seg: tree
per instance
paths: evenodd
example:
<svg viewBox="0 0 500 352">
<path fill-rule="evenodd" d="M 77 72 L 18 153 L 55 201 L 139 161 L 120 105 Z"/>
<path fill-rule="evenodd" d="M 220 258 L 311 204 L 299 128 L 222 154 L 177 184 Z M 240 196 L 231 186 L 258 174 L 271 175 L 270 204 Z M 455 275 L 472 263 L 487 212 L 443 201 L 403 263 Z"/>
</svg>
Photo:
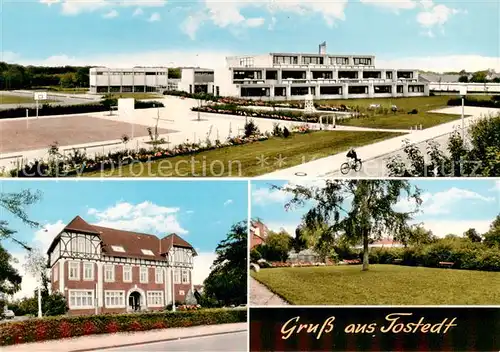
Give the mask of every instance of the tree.
<svg viewBox="0 0 500 352">
<path fill-rule="evenodd" d="M 328 224 L 331 233 L 344 232 L 345 237 L 352 243 L 363 242 L 363 272 L 369 269 L 369 241 L 379 239 L 384 235 L 396 234 L 409 227 L 408 222 L 421 204 L 420 189 L 411 186 L 407 180 L 327 180 L 323 187 L 311 186 L 291 185 L 283 187 L 273 186 L 278 189 L 293 194 L 293 198 L 285 205 L 285 209 L 289 209 L 295 206 L 303 206 L 311 201 L 315 204 L 308 210 L 304 217 L 304 221 L 308 228 L 317 228 L 319 224 Z M 404 194 L 415 202 L 414 210 L 406 212 L 394 210 L 394 207 Z"/>
<path fill-rule="evenodd" d="M 288 255 L 292 247 L 293 238 L 283 229 L 279 232 L 269 231 L 267 236 L 266 241 L 262 255 L 266 260 L 271 261 L 280 261 L 284 262 L 288 259 Z"/>
<path fill-rule="evenodd" d="M 431 231 L 426 229 L 420 224 L 415 224 L 405 229 L 395 236 L 395 240 L 396 240 L 402 243 L 406 246 L 411 245 L 418 245 L 429 244 L 434 242 L 438 239 Z"/>
<path fill-rule="evenodd" d="M 463 234 L 472 242 L 480 242 L 482 241 L 482 237 L 481 236 L 474 228 L 470 228 Z"/>
<path fill-rule="evenodd" d="M 40 249 L 36 248 L 29 251 L 26 257 L 26 261 L 24 265 L 25 271 L 35 277 L 37 281 L 38 285 L 41 285 L 41 294 L 43 298 L 49 295 L 49 290 L 48 286 L 50 282 L 49 278 L 47 274 L 47 259 Z M 37 296 L 37 291 L 35 291 L 35 296 Z"/>
<path fill-rule="evenodd" d="M 248 237 L 247 230 L 247 221 L 242 221 L 233 225 L 225 240 L 221 241 L 216 249 L 217 257 L 214 262 L 209 275 L 204 281 L 205 291 L 205 296 L 210 298 L 213 297 L 226 305 L 235 304 L 235 305 L 246 304 L 247 300 L 247 255 L 248 257 L 247 242 Z"/>
<path fill-rule="evenodd" d="M 490 226 L 490 227 L 489 231 L 485 233 L 483 237 L 484 237 L 483 243 L 487 246 L 489 247 L 500 246 L 500 213 L 494 220 Z"/>
<path fill-rule="evenodd" d="M 295 236 L 292 241 L 292 247 L 294 251 L 298 253 L 299 252 L 309 247 L 308 246 L 308 245 L 304 235 L 305 228 L 306 227 L 302 224 L 296 228 L 295 232 Z"/>
<path fill-rule="evenodd" d="M 74 88 L 76 84 L 77 80 L 76 74 L 71 72 L 70 72 L 63 74 L 60 80 L 61 86 L 65 88 Z"/>
<path fill-rule="evenodd" d="M 38 222 L 30 220 L 25 208 L 38 202 L 41 198 L 41 192 L 37 191 L 34 192 L 30 190 L 24 190 L 16 193 L 0 193 L 0 207 L 6 210 L 7 212 L 12 214 L 22 222 L 32 228 L 36 228 L 40 226 Z M 23 242 L 18 240 L 13 236 L 18 232 L 8 227 L 8 222 L 4 220 L 0 220 L 0 239 L 9 239 L 24 247 L 24 248 L 29 250 L 32 249 Z"/>
<path fill-rule="evenodd" d="M 403 149 L 404 157 L 399 155 L 389 158 L 387 164 L 388 176 L 414 177 L 445 176 L 463 177 L 468 176 L 481 176 L 492 177 L 500 175 L 500 113 L 494 116 L 478 119 L 468 127 L 469 143 L 465 143 L 458 131 L 453 132 L 449 138 L 447 148 L 443 148 L 436 142 L 428 142 L 427 152 L 428 162 L 419 148 L 407 141 Z"/>
<path fill-rule="evenodd" d="M 13 257 L 7 252 L 0 243 L 0 293 L 11 295 L 19 291 L 21 287 L 22 278 L 19 273 L 12 265 L 15 261 Z"/>
<path fill-rule="evenodd" d="M 480 71 L 473 73 L 472 78 L 471 76 L 470 82 L 479 83 L 486 83 L 487 81 L 487 72 L 485 71 Z"/>
<path fill-rule="evenodd" d="M 320 223 L 313 226 L 308 226 L 306 222 L 303 222 L 300 227 L 301 229 L 301 236 L 306 244 L 306 248 L 311 248 L 320 256 L 322 261 L 325 262 L 328 260 L 335 259 L 337 256 L 335 251 L 336 239 L 336 234 L 330 226 L 326 223 Z"/>
<path fill-rule="evenodd" d="M 0 193 L 0 207 L 17 218 L 23 223 L 33 228 L 40 227 L 39 223 L 29 219 L 26 209 L 28 206 L 32 205 L 40 200 L 41 196 L 41 192 L 33 192 L 29 190 L 25 190 L 15 193 Z M 20 286 L 22 278 L 17 271 L 11 265 L 13 259 L 9 253 L 0 245 L 0 293 L 12 294 L 20 290 Z M 10 228 L 8 222 L 4 220 L 0 220 L 0 240 L 5 239 L 9 239 L 20 245 L 27 250 L 32 250 L 29 246 L 22 241 L 15 238 L 16 231 Z"/>
<path fill-rule="evenodd" d="M 459 77 L 458 82 L 465 83 L 466 83 L 470 80 L 469 79 L 467 75 L 463 75 Z"/>
</svg>

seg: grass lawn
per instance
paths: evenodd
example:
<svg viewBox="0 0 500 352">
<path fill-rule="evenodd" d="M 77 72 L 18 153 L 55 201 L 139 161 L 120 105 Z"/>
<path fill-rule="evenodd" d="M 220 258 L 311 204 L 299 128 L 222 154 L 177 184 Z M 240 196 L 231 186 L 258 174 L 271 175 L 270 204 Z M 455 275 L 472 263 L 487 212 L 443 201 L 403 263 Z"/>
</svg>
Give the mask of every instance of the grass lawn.
<svg viewBox="0 0 500 352">
<path fill-rule="evenodd" d="M 339 125 L 355 126 L 373 128 L 406 129 L 422 124 L 422 128 L 427 128 L 452 121 L 460 118 L 460 115 L 430 113 L 427 111 L 448 107 L 447 103 L 449 99 L 458 97 L 451 95 L 444 96 L 413 97 L 395 98 L 352 99 L 346 100 L 319 100 L 318 103 L 324 105 L 339 105 L 344 104 L 350 106 L 358 106 L 366 109 L 372 104 L 379 104 L 383 108 L 390 109 L 392 105 L 396 105 L 400 109 L 406 111 L 404 113 L 383 115 L 379 114 L 372 117 L 368 117 L 357 119 L 351 119 L 343 121 L 338 121 Z M 419 114 L 413 115 L 408 115 L 407 112 L 417 108 Z M 480 96 L 469 96 L 480 99 L 490 99 L 490 97 Z"/>
<path fill-rule="evenodd" d="M 418 126 L 418 129 L 421 123 L 423 129 L 460 119 L 462 115 L 450 114 L 443 114 L 423 112 L 419 112 L 417 115 L 399 114 L 394 115 L 391 113 L 387 115 L 381 115 L 356 119 L 339 120 L 337 123 L 340 125 L 373 128 L 402 129 L 409 129 Z"/>
<path fill-rule="evenodd" d="M 358 147 L 402 135 L 398 133 L 380 132 L 321 131 L 304 134 L 293 134 L 288 138 L 272 138 L 265 141 L 202 152 L 192 155 L 173 157 L 149 163 L 135 164 L 111 171 L 84 174 L 84 176 L 97 177 L 101 176 L 128 177 L 189 177 L 193 176 L 214 177 L 250 177 L 265 174 L 283 168 L 290 167 L 319 158 L 325 157 L 345 151 L 352 146 Z M 266 157 L 267 165 L 259 165 L 259 158 Z M 276 159 L 281 155 L 283 162 L 280 166 Z"/>
<path fill-rule="evenodd" d="M 18 96 L 7 94 L 2 94 L 0 91 L 0 105 L 5 104 L 24 104 L 35 103 L 33 97 L 29 96 Z"/>
<path fill-rule="evenodd" d="M 307 268 L 283 268 L 261 269 L 258 273 L 252 272 L 252 276 L 265 285 L 272 291 L 281 296 L 290 303 L 296 305 L 500 305 L 500 285 L 492 284 L 500 281 L 500 273 L 450 269 L 444 269 L 390 265 L 370 265 L 370 270 L 366 272 L 361 272 L 361 265 L 321 267 Z"/>
</svg>

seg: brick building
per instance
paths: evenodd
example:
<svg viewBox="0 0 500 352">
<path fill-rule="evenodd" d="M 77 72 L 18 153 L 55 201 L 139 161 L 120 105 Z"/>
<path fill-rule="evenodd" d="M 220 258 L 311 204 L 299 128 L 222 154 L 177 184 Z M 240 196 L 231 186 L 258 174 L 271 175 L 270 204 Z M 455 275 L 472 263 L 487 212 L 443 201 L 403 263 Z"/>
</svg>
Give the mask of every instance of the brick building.
<svg viewBox="0 0 500 352">
<path fill-rule="evenodd" d="M 261 244 L 265 243 L 267 236 L 269 230 L 268 229 L 266 225 L 264 224 L 259 220 L 252 220 L 251 223 L 250 231 L 251 237 L 251 249 L 260 244 Z"/>
<path fill-rule="evenodd" d="M 55 237 L 48 250 L 48 264 L 51 271 L 51 284 L 52 292 L 62 292 L 67 299 L 71 314 L 119 313 L 133 311 L 159 310 L 172 303 L 172 297 L 175 296 L 175 301 L 184 302 L 189 291 L 194 292 L 192 280 L 193 258 L 197 253 L 191 245 L 176 234 L 171 234 L 160 239 L 153 235 L 125 231 L 92 225 L 77 216 Z"/>
</svg>

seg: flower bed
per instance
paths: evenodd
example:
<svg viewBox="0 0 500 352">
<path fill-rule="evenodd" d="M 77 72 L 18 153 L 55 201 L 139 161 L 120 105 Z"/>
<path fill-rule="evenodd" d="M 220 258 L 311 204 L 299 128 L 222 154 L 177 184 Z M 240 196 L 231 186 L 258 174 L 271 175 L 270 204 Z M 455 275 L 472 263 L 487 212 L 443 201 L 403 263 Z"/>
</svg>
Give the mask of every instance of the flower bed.
<svg viewBox="0 0 500 352">
<path fill-rule="evenodd" d="M 270 265 L 271 268 L 293 267 L 313 267 L 322 266 L 333 265 L 332 263 L 326 264 L 327 263 L 317 262 L 300 262 L 296 263 L 284 262 L 271 262 Z"/>
<path fill-rule="evenodd" d="M 201 305 L 197 304 L 199 305 L 181 305 L 176 308 L 180 311 L 187 311 L 200 310 L 202 308 Z"/>
<path fill-rule="evenodd" d="M 297 111 L 278 110 L 274 111 L 260 111 L 241 108 L 239 106 L 230 104 L 220 104 L 218 105 L 204 106 L 199 108 L 197 107 L 192 108 L 192 111 L 198 111 L 206 113 L 212 113 L 232 115 L 272 119 L 290 121 L 299 121 L 313 123 L 318 123 L 320 115 L 318 114 L 307 114 L 303 112 Z"/>
<path fill-rule="evenodd" d="M 205 309 L 202 310 L 171 312 L 126 314 L 108 314 L 68 317 L 64 316 L 33 319 L 17 322 L 10 322 L 0 323 L 0 346 L 66 338 L 105 333 L 144 331 L 158 329 L 220 324 L 247 322 L 247 310 Z"/>
<path fill-rule="evenodd" d="M 359 259 L 349 260 L 344 259 L 344 260 L 339 263 L 340 264 L 352 265 L 361 264 L 361 261 Z"/>
<path fill-rule="evenodd" d="M 85 172 L 102 171 L 139 162 L 148 162 L 173 157 L 192 154 L 205 151 L 250 143 L 260 141 L 267 140 L 269 137 L 265 135 L 260 135 L 249 137 L 237 137 L 229 138 L 224 142 L 217 141 L 214 143 L 186 143 L 176 146 L 171 149 L 166 149 L 159 147 L 149 150 L 143 148 L 138 151 L 123 150 L 105 155 L 97 155 L 93 158 L 81 155 L 78 161 L 60 158 L 50 161 L 35 161 L 19 169 L 14 169 L 10 171 L 10 175 L 16 177 L 55 177 L 74 176 Z"/>
</svg>

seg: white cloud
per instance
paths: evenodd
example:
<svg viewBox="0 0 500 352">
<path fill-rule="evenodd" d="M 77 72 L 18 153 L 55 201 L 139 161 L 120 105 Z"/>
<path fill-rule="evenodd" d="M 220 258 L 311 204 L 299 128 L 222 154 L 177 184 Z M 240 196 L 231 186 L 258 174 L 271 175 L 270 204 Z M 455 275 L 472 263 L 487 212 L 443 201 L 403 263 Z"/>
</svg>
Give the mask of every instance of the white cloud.
<svg viewBox="0 0 500 352">
<path fill-rule="evenodd" d="M 209 275 L 211 271 L 211 267 L 217 256 L 215 253 L 207 252 L 198 252 L 198 256 L 194 257 L 193 264 L 194 268 L 193 273 L 193 284 L 198 285 L 204 284 L 203 282 Z"/>
<path fill-rule="evenodd" d="M 491 191 L 497 192 L 500 196 L 500 180 L 496 180 L 494 185 L 491 189 Z"/>
<path fill-rule="evenodd" d="M 103 15 L 103 18 L 110 19 L 115 18 L 119 16 L 119 14 L 117 10 L 114 9 L 112 10 L 107 13 Z"/>
<path fill-rule="evenodd" d="M 181 31 L 188 35 L 189 36 L 192 41 L 196 38 L 196 34 L 199 28 L 203 23 L 206 18 L 203 13 L 199 13 L 188 16 L 181 25 Z"/>
<path fill-rule="evenodd" d="M 426 30 L 424 34 L 430 37 L 434 37 L 433 28 L 437 27 L 441 29 L 442 34 L 444 34 L 444 26 L 447 21 L 453 16 L 462 12 L 464 13 L 466 12 L 455 8 L 449 7 L 443 4 L 435 5 L 432 0 L 422 0 L 421 4 L 424 10 L 418 13 L 416 18 L 418 23 Z"/>
<path fill-rule="evenodd" d="M 233 200 L 231 199 L 229 199 L 224 202 L 224 206 L 225 206 L 229 205 L 233 203 Z"/>
<path fill-rule="evenodd" d="M 249 0 L 243 0 L 232 2 L 228 2 L 217 0 L 204 0 L 205 9 L 191 14 L 181 26 L 184 32 L 192 38 L 194 38 L 198 29 L 205 20 L 209 20 L 215 25 L 222 28 L 233 27 L 257 27 L 263 25 L 265 21 L 264 17 L 252 18 L 248 18 L 241 12 L 247 8 L 258 8 L 270 14 L 274 18 L 274 14 L 278 12 L 293 13 L 301 15 L 318 14 L 322 15 L 324 20 L 329 27 L 333 26 L 336 20 L 345 20 L 344 10 L 349 0 L 324 1 L 296 0 L 262 0 L 257 2 Z M 276 24 L 274 19 L 272 27 Z"/>
<path fill-rule="evenodd" d="M 271 203 L 280 203 L 284 204 L 287 200 L 291 199 L 291 195 L 288 193 L 281 190 L 273 189 L 269 185 L 268 187 L 256 188 L 253 189 L 251 194 L 252 198 L 252 204 L 265 205 Z"/>
<path fill-rule="evenodd" d="M 193 210 L 190 210 L 186 211 L 186 214 L 192 214 L 195 212 Z"/>
<path fill-rule="evenodd" d="M 117 203 L 116 205 L 102 211 L 92 208 L 88 210 L 89 215 L 94 215 L 99 220 L 94 224 L 99 226 L 115 228 L 125 230 L 149 233 L 154 233 L 160 235 L 172 233 L 182 234 L 186 234 L 188 231 L 181 227 L 176 215 L 179 211 L 179 208 L 172 208 L 159 206 L 148 201 L 135 205 L 125 202 Z"/>
<path fill-rule="evenodd" d="M 417 5 L 416 1 L 412 0 L 360 0 L 361 3 L 367 4 L 379 7 L 381 7 L 396 11 L 396 12 L 401 9 L 414 9 Z"/>
<path fill-rule="evenodd" d="M 133 16 L 139 16 L 143 14 L 145 12 L 140 8 L 136 8 L 134 12 L 133 11 Z"/>
<path fill-rule="evenodd" d="M 293 237 L 295 237 L 295 233 L 296 229 L 300 223 L 300 221 L 296 222 L 288 222 L 284 223 L 272 222 L 265 222 L 265 224 L 268 228 L 270 230 L 275 232 L 279 232 L 284 229 L 287 233 Z"/>
<path fill-rule="evenodd" d="M 467 201 L 467 205 L 471 206 L 479 202 L 492 202 L 496 199 L 493 197 L 486 197 L 475 192 L 454 187 L 444 191 L 433 193 L 426 192 L 421 195 L 422 203 L 420 208 L 421 216 L 438 215 L 449 214 L 460 209 L 464 208 L 462 202 Z M 413 199 L 408 200 L 407 198 L 401 200 L 395 207 L 396 210 L 401 211 L 410 211 L 415 209 L 415 203 Z"/>
<path fill-rule="evenodd" d="M 476 229 L 478 233 L 482 234 L 488 231 L 492 220 L 424 220 L 422 226 L 427 229 L 432 231 L 435 236 L 440 237 L 444 237 L 449 234 L 454 234 L 460 236 L 462 236 L 464 232 L 471 228 Z"/>
<path fill-rule="evenodd" d="M 93 12 L 97 10 L 104 9 L 112 6 L 129 7 L 137 6 L 146 7 L 162 7 L 166 4 L 167 0 L 95 0 L 84 0 L 86 1 L 78 0 L 39 0 L 40 2 L 49 6 L 56 3 L 60 3 L 63 15 L 77 15 L 86 12 Z"/>
<path fill-rule="evenodd" d="M 273 16 L 271 19 L 271 23 L 268 25 L 268 29 L 269 31 L 273 31 L 277 23 L 277 21 L 276 17 Z"/>
<path fill-rule="evenodd" d="M 156 12 L 152 14 L 151 15 L 148 20 L 150 22 L 155 22 L 160 21 L 161 17 L 159 13 Z"/>
</svg>

